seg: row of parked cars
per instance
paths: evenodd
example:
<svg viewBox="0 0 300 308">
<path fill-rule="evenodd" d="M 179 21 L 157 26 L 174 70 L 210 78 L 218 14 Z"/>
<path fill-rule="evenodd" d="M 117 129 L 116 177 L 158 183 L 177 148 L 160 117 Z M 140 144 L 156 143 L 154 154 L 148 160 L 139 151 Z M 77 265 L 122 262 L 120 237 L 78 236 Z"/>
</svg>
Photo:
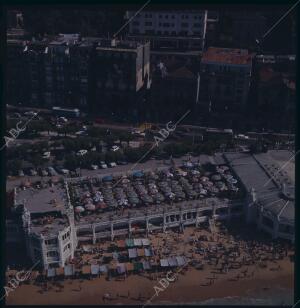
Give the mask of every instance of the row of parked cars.
<svg viewBox="0 0 300 308">
<path fill-rule="evenodd" d="M 35 176 L 39 175 L 42 176 L 55 176 L 60 174 L 65 175 L 67 175 L 71 172 L 67 169 L 63 168 L 59 166 L 53 167 L 49 166 L 51 167 L 43 168 L 39 168 L 37 169 L 33 168 L 29 168 L 21 170 L 18 171 L 18 176 L 26 176 L 24 175 Z"/>
<path fill-rule="evenodd" d="M 126 165 L 129 163 L 125 161 L 118 161 L 117 163 L 115 162 L 106 163 L 105 161 L 101 161 L 100 160 L 99 165 L 93 164 L 91 165 L 91 169 L 93 170 L 102 169 L 106 169 L 110 167 L 111 168 L 116 167 L 118 165 Z"/>
<path fill-rule="evenodd" d="M 17 175 L 21 177 L 26 175 L 31 176 L 38 176 L 36 175 L 45 176 L 70 175 L 68 174 L 72 173 L 68 169 L 58 166 L 50 167 L 52 166 L 45 168 L 36 168 L 38 169 L 32 168 L 28 168 L 20 170 L 19 170 Z M 91 170 L 105 169 L 110 168 L 116 167 L 118 165 L 127 165 L 128 163 L 129 162 L 122 161 L 106 163 L 105 161 L 100 161 L 98 165 L 95 164 L 91 165 Z"/>
</svg>

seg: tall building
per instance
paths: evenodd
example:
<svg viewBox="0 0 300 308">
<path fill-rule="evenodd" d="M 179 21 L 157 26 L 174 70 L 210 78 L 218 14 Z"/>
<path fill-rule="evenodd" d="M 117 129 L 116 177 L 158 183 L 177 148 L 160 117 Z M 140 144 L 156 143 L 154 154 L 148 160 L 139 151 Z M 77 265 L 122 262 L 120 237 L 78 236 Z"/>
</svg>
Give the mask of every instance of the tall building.
<svg viewBox="0 0 300 308">
<path fill-rule="evenodd" d="M 200 96 L 200 103 L 207 104 L 212 111 L 217 110 L 238 110 L 246 106 L 247 98 L 251 80 L 252 62 L 253 55 L 246 50 L 242 49 L 235 49 L 210 47 L 203 54 L 201 62 L 201 73 Z"/>
<path fill-rule="evenodd" d="M 108 40 L 103 39 L 94 50 L 91 66 L 91 111 L 100 113 L 104 116 L 110 117 L 111 116 L 122 121 L 137 119 L 143 116 L 144 93 L 149 81 L 150 67 L 150 43 L 139 43 L 130 41 Z"/>
<path fill-rule="evenodd" d="M 201 50 L 204 46 L 206 30 L 207 11 L 172 11 L 143 11 L 136 15 L 133 20 L 129 24 L 129 39 L 137 39 L 145 38 L 151 42 L 151 49 L 157 49 L 166 48 L 173 49 L 190 50 L 194 49 Z M 127 11 L 125 18 L 130 19 L 135 15 L 135 11 Z"/>
</svg>

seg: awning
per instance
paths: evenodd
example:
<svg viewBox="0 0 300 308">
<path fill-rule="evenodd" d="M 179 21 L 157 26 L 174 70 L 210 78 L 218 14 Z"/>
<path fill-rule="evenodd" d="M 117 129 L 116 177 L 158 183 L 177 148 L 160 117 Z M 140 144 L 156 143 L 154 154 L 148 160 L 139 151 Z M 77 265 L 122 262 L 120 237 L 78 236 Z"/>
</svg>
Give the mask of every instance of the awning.
<svg viewBox="0 0 300 308">
<path fill-rule="evenodd" d="M 86 265 L 82 267 L 82 274 L 90 274 L 91 272 L 91 266 L 90 265 Z"/>
<path fill-rule="evenodd" d="M 168 267 L 169 265 L 168 260 L 166 259 L 160 259 L 160 265 L 163 267 Z"/>
<path fill-rule="evenodd" d="M 130 248 L 132 249 L 128 249 L 129 258 L 136 258 L 138 256 L 137 251 L 137 249 L 135 248 Z"/>
<path fill-rule="evenodd" d="M 126 265 L 127 272 L 128 271 L 133 271 L 134 269 L 134 265 L 131 263 L 127 262 Z"/>
<path fill-rule="evenodd" d="M 118 240 L 117 243 L 117 247 L 121 248 L 125 248 L 125 244 L 126 245 L 124 240 Z"/>
<path fill-rule="evenodd" d="M 133 239 L 134 245 L 135 246 L 142 246 L 142 239 Z"/>
<path fill-rule="evenodd" d="M 143 263 L 139 262 L 135 262 L 137 263 L 134 263 L 134 270 L 137 271 L 144 269 L 143 268 Z"/>
<path fill-rule="evenodd" d="M 92 264 L 91 267 L 91 271 L 92 275 L 98 275 L 99 273 L 100 266 L 97 264 Z"/>
<path fill-rule="evenodd" d="M 186 264 L 186 260 L 185 257 L 181 256 L 177 256 L 176 258 L 178 266 L 182 266 Z"/>
<path fill-rule="evenodd" d="M 146 270 L 150 270 L 151 268 L 150 262 L 148 261 L 144 261 L 142 262 L 143 266 L 143 269 Z"/>
<path fill-rule="evenodd" d="M 55 272 L 57 276 L 62 275 L 64 275 L 64 268 L 62 267 L 58 267 L 60 268 L 56 268 L 55 271 Z"/>
<path fill-rule="evenodd" d="M 174 267 L 176 267 L 178 264 L 176 258 L 177 257 L 169 257 L 168 260 L 169 266 Z"/>
<path fill-rule="evenodd" d="M 148 239 L 142 239 L 142 245 L 145 246 L 149 246 L 150 244 L 150 240 Z"/>
<path fill-rule="evenodd" d="M 74 265 L 70 264 L 68 266 L 67 264 L 64 268 L 64 275 L 67 276 L 71 276 L 73 275 L 75 271 L 74 270 Z"/>
<path fill-rule="evenodd" d="M 132 239 L 126 239 L 126 246 L 129 247 L 133 247 L 134 245 L 134 243 Z"/>
<path fill-rule="evenodd" d="M 99 267 L 99 271 L 102 273 L 107 273 L 108 271 L 108 269 L 106 265 L 102 265 Z"/>
<path fill-rule="evenodd" d="M 119 263 L 117 266 L 117 271 L 120 275 L 121 274 L 126 272 L 126 268 L 125 263 Z"/>
<path fill-rule="evenodd" d="M 139 248 L 138 250 L 137 248 L 137 255 L 140 257 L 145 256 L 145 252 L 143 248 Z"/>
<path fill-rule="evenodd" d="M 151 248 L 146 248 L 144 249 L 145 253 L 146 258 L 147 257 L 151 257 L 153 254 Z"/>
<path fill-rule="evenodd" d="M 55 277 L 55 272 L 56 274 L 55 268 L 51 268 L 47 270 L 47 277 Z"/>
</svg>

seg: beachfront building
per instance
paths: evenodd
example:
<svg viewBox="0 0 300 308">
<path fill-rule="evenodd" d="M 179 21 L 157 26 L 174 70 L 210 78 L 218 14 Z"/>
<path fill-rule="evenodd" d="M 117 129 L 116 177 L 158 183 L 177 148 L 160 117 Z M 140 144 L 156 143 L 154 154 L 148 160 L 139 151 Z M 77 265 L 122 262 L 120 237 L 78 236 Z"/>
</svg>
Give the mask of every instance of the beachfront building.
<svg viewBox="0 0 300 308">
<path fill-rule="evenodd" d="M 230 165 L 236 176 L 240 181 L 248 193 L 249 199 L 245 204 L 245 218 L 248 223 L 255 223 L 259 229 L 269 234 L 274 238 L 280 238 L 289 240 L 294 242 L 295 207 L 294 190 L 295 186 L 294 163 L 291 159 L 293 155 L 291 152 L 283 150 L 281 151 L 268 151 L 270 152 L 251 155 L 242 153 L 227 153 L 224 155 L 227 161 Z M 290 161 L 285 169 L 280 167 Z"/>
<path fill-rule="evenodd" d="M 289 151 L 269 151 L 271 152 L 252 155 L 248 153 L 228 153 L 217 155 L 209 160 L 214 171 L 198 171 L 199 163 L 186 162 L 182 167 L 163 167 L 155 172 L 148 170 L 108 175 L 100 175 L 93 178 L 85 178 L 69 179 L 68 182 L 52 184 L 41 184 L 37 187 L 26 186 L 15 189 L 13 196 L 13 204 L 7 225 L 7 241 L 11 243 L 26 242 L 26 251 L 33 263 L 40 262 L 43 268 L 64 267 L 74 256 L 78 243 L 95 243 L 101 240 L 114 240 L 119 237 L 135 238 L 144 234 L 148 235 L 155 231 L 164 232 L 171 228 L 178 228 L 182 231 L 187 226 L 199 226 L 206 222 L 213 233 L 216 220 L 224 220 L 228 222 L 235 218 L 244 218 L 247 223 L 256 224 L 259 229 L 270 234 L 273 239 L 280 238 L 294 242 L 294 222 L 293 167 L 289 167 L 285 170 L 279 170 L 280 162 L 288 161 Z"/>
<path fill-rule="evenodd" d="M 14 194 L 14 204 L 11 210 L 11 218 L 7 223 L 7 243 L 25 242 L 27 255 L 37 266 L 45 268 L 54 267 L 63 267 L 67 261 L 74 257 L 74 253 L 77 246 L 76 232 L 72 207 L 69 201 L 67 183 L 60 185 L 54 185 L 40 189 L 36 189 L 30 188 L 22 190 L 15 189 Z"/>
</svg>

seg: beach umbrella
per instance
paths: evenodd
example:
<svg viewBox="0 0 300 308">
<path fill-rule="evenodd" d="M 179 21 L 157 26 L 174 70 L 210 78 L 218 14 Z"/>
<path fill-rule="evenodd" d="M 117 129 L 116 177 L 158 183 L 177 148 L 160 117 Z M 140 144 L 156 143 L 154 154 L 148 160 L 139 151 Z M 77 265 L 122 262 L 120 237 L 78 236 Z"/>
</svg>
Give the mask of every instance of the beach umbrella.
<svg viewBox="0 0 300 308">
<path fill-rule="evenodd" d="M 84 207 L 80 206 L 76 206 L 78 207 L 75 207 L 75 211 L 76 213 L 80 213 L 85 211 Z"/>
<path fill-rule="evenodd" d="M 111 176 L 106 176 L 102 178 L 102 181 L 105 182 L 109 182 L 113 180 L 113 177 Z"/>
<path fill-rule="evenodd" d="M 93 211 L 97 208 L 96 207 L 94 204 L 88 203 L 90 204 L 86 204 L 85 207 L 87 210 Z"/>
<path fill-rule="evenodd" d="M 133 175 L 135 177 L 139 178 L 144 176 L 144 173 L 140 171 L 136 171 L 138 172 L 134 172 Z"/>
</svg>

